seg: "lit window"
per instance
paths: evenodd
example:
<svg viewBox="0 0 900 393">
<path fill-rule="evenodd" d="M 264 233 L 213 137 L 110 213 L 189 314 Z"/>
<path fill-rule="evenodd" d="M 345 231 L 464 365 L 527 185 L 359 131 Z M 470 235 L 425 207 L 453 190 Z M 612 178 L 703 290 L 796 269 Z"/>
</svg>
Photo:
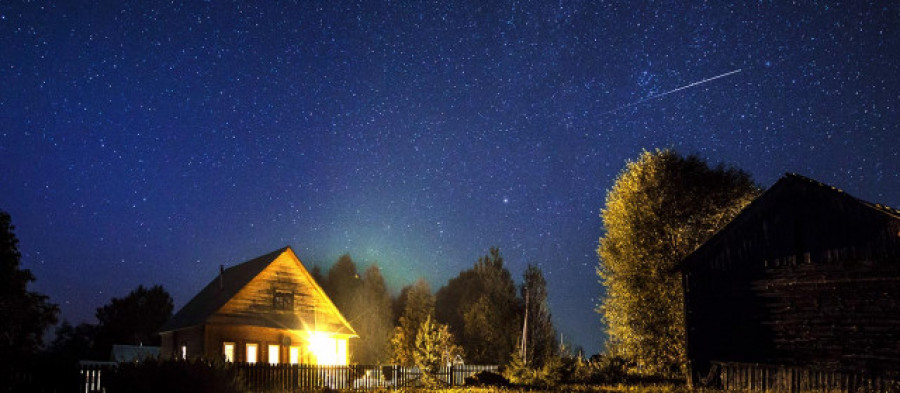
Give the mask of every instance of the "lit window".
<svg viewBox="0 0 900 393">
<path fill-rule="evenodd" d="M 257 358 L 258 348 L 257 344 L 252 344 L 248 343 L 247 345 L 246 343 L 246 362 L 249 363 L 255 363 L 257 362 Z"/>
<path fill-rule="evenodd" d="M 337 356 L 335 360 L 335 364 L 340 365 L 347 365 L 347 339 L 337 339 Z"/>
<path fill-rule="evenodd" d="M 323 365 L 347 365 L 346 352 L 346 339 L 339 339 L 332 337 L 328 334 L 323 332 L 311 332 L 309 338 L 309 351 L 315 356 L 316 364 Z"/>
<path fill-rule="evenodd" d="M 181 350 L 181 355 L 182 359 L 187 359 L 187 349 L 186 345 L 182 345 Z"/>
<path fill-rule="evenodd" d="M 299 355 L 299 349 L 301 349 L 297 346 L 291 346 L 289 349 L 289 360 L 290 364 L 298 364 L 300 356 Z"/>
<path fill-rule="evenodd" d="M 278 364 L 279 362 L 279 345 L 268 345 L 268 363 L 273 364 Z"/>
<path fill-rule="evenodd" d="M 225 361 L 228 362 L 234 362 L 235 347 L 234 343 L 227 342 L 225 343 L 224 344 L 224 349 L 223 349 Z"/>
</svg>

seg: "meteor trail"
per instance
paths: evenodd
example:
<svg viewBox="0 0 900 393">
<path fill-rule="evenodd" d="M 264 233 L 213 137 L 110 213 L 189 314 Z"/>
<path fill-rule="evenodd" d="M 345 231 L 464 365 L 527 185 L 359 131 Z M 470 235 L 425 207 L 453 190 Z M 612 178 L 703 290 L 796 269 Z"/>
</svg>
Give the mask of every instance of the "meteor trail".
<svg viewBox="0 0 900 393">
<path fill-rule="evenodd" d="M 741 72 L 743 69 L 737 69 L 732 71 L 708 78 L 683 86 L 658 94 L 650 96 L 640 100 L 616 108 L 603 114 L 609 114 L 630 107 L 658 98 L 689 88 L 715 80 L 722 78 Z"/>
</svg>

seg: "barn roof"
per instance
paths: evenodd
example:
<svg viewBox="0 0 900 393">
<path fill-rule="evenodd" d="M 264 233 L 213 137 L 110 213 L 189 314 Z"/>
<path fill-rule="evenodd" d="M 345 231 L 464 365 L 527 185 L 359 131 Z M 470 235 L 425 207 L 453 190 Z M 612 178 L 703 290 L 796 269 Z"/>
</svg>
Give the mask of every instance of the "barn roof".
<svg viewBox="0 0 900 393">
<path fill-rule="evenodd" d="M 726 241 L 728 233 L 738 230 L 748 218 L 763 211 L 772 200 L 785 197 L 784 191 L 796 187 L 802 187 L 813 192 L 825 193 L 840 199 L 843 203 L 860 205 L 886 216 L 894 220 L 900 220 L 900 210 L 884 205 L 864 201 L 850 195 L 839 189 L 795 173 L 787 173 L 774 184 L 749 204 L 731 221 L 718 231 L 708 240 L 686 257 L 675 267 L 674 271 L 683 271 L 698 263 L 708 251 L 719 246 Z"/>
<path fill-rule="evenodd" d="M 290 247 L 287 246 L 226 269 L 212 280 L 168 321 L 159 331 L 166 332 L 203 324 L 241 290 L 285 252 L 290 252 L 292 256 L 296 257 Z M 335 312 L 336 320 L 331 324 L 336 328 L 336 332 L 357 335 L 339 312 Z M 310 281 L 314 287 L 314 291 L 319 292 L 331 307 L 334 307 L 321 289 L 310 276 Z M 306 270 L 301 264 L 300 269 Z"/>
</svg>

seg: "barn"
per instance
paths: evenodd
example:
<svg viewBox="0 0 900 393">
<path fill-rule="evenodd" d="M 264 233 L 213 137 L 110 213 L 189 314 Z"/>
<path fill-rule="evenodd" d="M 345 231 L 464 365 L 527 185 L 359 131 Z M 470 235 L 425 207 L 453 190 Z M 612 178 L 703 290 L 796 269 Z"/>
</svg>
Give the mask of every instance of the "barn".
<svg viewBox="0 0 900 393">
<path fill-rule="evenodd" d="M 171 358 L 200 358 L 252 363 L 256 362 L 302 364 L 345 365 L 348 360 L 347 340 L 358 335 L 306 269 L 290 247 L 285 247 L 226 269 L 222 267 L 218 276 L 214 278 L 161 328 L 161 356 Z"/>
<path fill-rule="evenodd" d="M 693 385 L 715 383 L 730 389 L 795 391 L 818 390 L 852 391 L 860 387 L 886 391 L 893 389 L 900 367 L 900 211 L 857 199 L 840 190 L 796 174 L 787 174 L 751 203 L 734 219 L 679 264 L 683 284 L 689 380 Z"/>
</svg>

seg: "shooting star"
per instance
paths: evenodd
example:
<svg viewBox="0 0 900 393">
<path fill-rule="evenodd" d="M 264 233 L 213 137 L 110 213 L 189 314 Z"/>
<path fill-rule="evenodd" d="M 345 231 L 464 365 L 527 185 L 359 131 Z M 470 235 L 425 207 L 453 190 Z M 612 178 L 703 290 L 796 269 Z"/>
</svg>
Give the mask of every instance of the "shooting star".
<svg viewBox="0 0 900 393">
<path fill-rule="evenodd" d="M 722 78 L 741 72 L 743 69 L 737 69 L 732 71 L 708 78 L 695 82 L 661 93 L 653 95 L 631 103 L 616 108 L 610 111 L 603 113 L 606 114 L 610 114 L 626 108 L 632 107 L 654 99 L 660 98 L 673 93 Z"/>
</svg>

